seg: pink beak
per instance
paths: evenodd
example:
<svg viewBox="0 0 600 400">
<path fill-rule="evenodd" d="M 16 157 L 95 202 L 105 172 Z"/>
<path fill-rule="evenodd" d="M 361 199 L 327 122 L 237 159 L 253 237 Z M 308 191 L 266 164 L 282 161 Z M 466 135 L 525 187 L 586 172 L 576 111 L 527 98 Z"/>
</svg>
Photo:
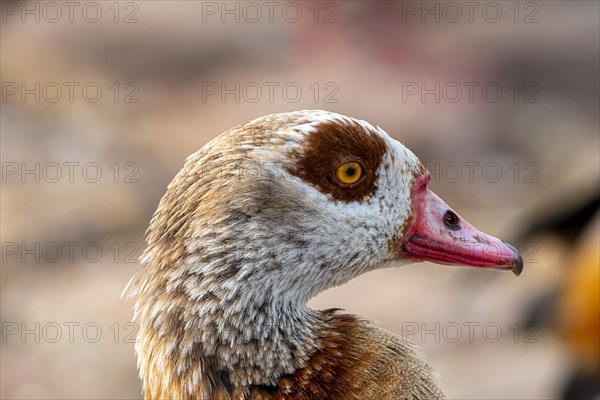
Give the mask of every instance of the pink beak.
<svg viewBox="0 0 600 400">
<path fill-rule="evenodd" d="M 435 194 L 426 187 L 431 176 L 427 172 L 414 182 L 412 194 L 413 213 L 414 219 L 411 227 L 398 257 L 418 261 L 429 261 L 442 264 L 463 265 L 495 269 L 510 270 L 518 276 L 523 271 L 523 259 L 514 247 L 496 238 L 479 231 L 463 219 Z"/>
</svg>

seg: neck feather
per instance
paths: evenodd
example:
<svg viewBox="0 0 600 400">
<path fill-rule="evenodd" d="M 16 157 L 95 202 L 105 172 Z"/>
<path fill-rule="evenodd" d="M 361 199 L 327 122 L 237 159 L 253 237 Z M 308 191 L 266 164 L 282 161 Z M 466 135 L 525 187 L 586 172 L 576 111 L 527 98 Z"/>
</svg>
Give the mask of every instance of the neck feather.
<svg viewBox="0 0 600 400">
<path fill-rule="evenodd" d="M 244 296 L 224 289 L 222 274 L 191 274 L 186 266 L 162 268 L 151 261 L 132 282 L 132 292 L 138 296 L 134 317 L 140 328 L 136 348 L 139 366 L 147 398 L 182 396 L 187 398 L 200 392 L 204 398 L 210 398 L 220 391 L 227 393 L 258 385 L 274 386 L 281 377 L 297 371 L 321 348 L 319 333 L 326 325 L 321 314 L 310 309 L 305 304 L 276 299 L 266 291 L 249 290 Z"/>
</svg>

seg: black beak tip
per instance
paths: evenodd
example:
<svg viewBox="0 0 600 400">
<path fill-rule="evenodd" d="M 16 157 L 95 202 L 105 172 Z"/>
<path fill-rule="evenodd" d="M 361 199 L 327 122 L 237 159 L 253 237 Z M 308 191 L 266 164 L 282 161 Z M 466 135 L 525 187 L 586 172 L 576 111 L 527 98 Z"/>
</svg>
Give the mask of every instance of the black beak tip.
<svg viewBox="0 0 600 400">
<path fill-rule="evenodd" d="M 513 252 L 515 256 L 514 266 L 513 267 L 512 272 L 517 276 L 518 276 L 522 273 L 524 265 L 522 256 L 520 254 L 517 249 L 513 246 L 507 243 L 505 243 Z"/>
</svg>

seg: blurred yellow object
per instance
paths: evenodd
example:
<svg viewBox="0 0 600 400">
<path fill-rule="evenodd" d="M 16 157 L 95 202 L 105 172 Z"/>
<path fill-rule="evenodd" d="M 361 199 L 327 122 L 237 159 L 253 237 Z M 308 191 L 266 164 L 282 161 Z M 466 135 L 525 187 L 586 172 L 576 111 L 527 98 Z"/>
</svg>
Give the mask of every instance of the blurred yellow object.
<svg viewBox="0 0 600 400">
<path fill-rule="evenodd" d="M 574 251 L 572 261 L 568 266 L 565 283 L 560 294 L 558 302 L 559 318 L 559 331 L 565 342 L 574 354 L 577 365 L 580 369 L 592 374 L 600 373 L 600 238 L 600 214 L 597 213 L 592 222 L 588 226 L 587 230 Z"/>
</svg>

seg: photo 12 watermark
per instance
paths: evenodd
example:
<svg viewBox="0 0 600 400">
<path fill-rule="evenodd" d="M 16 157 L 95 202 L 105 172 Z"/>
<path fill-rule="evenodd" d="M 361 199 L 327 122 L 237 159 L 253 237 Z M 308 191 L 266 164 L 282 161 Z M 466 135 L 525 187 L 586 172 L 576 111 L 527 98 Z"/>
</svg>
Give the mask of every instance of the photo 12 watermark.
<svg viewBox="0 0 600 400">
<path fill-rule="evenodd" d="M 530 161 L 522 162 L 516 161 L 512 162 L 480 161 L 471 161 L 455 162 L 454 161 L 442 163 L 438 162 L 424 164 L 431 176 L 431 181 L 435 183 L 445 182 L 448 183 L 473 183 L 480 182 L 488 184 L 503 183 L 512 183 L 535 184 L 540 182 L 540 167 L 536 162 Z"/>
<path fill-rule="evenodd" d="M 419 322 L 405 322 L 401 323 L 401 329 L 400 334 L 407 340 L 418 340 L 423 343 L 432 342 L 439 343 L 443 342 L 448 343 L 456 343 L 460 342 L 473 343 L 477 341 L 481 341 L 489 343 L 495 343 L 500 341 L 504 336 L 508 336 L 514 343 L 539 343 L 540 340 L 536 336 L 539 331 L 539 326 L 531 323 L 524 324 L 519 322 L 515 322 L 509 326 L 502 326 L 500 323 L 492 321 L 485 322 L 473 321 L 451 322 Z"/>
<path fill-rule="evenodd" d="M 304 20 L 316 23 L 339 23 L 340 3 L 329 1 L 321 2 L 317 1 L 309 2 L 287 1 L 264 1 L 260 2 L 252 1 L 203 1 L 202 5 L 201 18 L 202 23 L 247 23 L 251 24 L 266 23 L 270 24 L 283 22 L 294 24 Z"/>
<path fill-rule="evenodd" d="M 0 5 L 2 13 L 2 23 L 12 22 L 29 23 L 45 23 L 49 24 L 64 23 L 77 23 L 81 22 L 93 24 L 107 21 L 122 24 L 135 24 L 140 22 L 140 2 L 126 1 L 2 1 Z"/>
<path fill-rule="evenodd" d="M 538 2 L 530 1 L 404 1 L 400 3 L 402 23 L 455 23 L 485 23 L 494 24 L 502 22 L 511 22 L 515 24 L 535 24 L 540 22 L 540 7 Z"/>
<path fill-rule="evenodd" d="M 102 83 L 91 81 L 82 82 L 76 81 L 25 82 L 5 81 L 2 84 L 2 103 L 12 102 L 29 103 L 57 103 L 63 101 L 70 103 L 80 102 L 91 103 L 97 103 L 103 99 L 117 103 L 139 103 L 139 99 L 138 94 L 140 89 L 137 83 L 133 82 L 114 82 Z"/>
<path fill-rule="evenodd" d="M 39 344 L 42 343 L 57 344 L 71 343 L 69 344 L 82 343 L 94 344 L 103 340 L 109 340 L 114 343 L 136 343 L 136 336 L 140 326 L 132 322 L 115 322 L 107 325 L 94 321 L 87 321 L 83 322 L 75 321 L 70 321 L 26 322 L 2 321 L 1 343 L 6 343 L 11 342 Z"/>
<path fill-rule="evenodd" d="M 483 82 L 473 81 L 451 81 L 441 82 L 409 81 L 401 83 L 401 97 L 403 103 L 415 102 L 426 103 L 497 103 L 504 99 L 516 103 L 539 103 L 540 100 L 538 96 L 540 89 L 539 85 L 535 82 L 520 82 L 514 81 L 509 84 L 504 84 L 492 81 Z"/>
<path fill-rule="evenodd" d="M 339 103 L 339 99 L 338 95 L 340 88 L 336 82 L 313 82 L 306 84 L 293 81 L 280 82 L 276 81 L 228 82 L 221 81 L 219 82 L 214 81 L 210 82 L 202 82 L 202 103 L 212 102 L 229 103 L 273 103 L 277 102 L 294 103 L 302 102 L 327 103 Z"/>
<path fill-rule="evenodd" d="M 3 241 L 1 245 L 2 251 L 2 264 L 55 264 L 84 263 L 93 264 L 103 262 L 134 264 L 139 262 L 141 251 L 145 246 L 133 241 L 120 242 L 116 241 L 103 242 L 93 241 L 74 241 L 24 242 Z"/>
<path fill-rule="evenodd" d="M 140 169 L 138 163 L 130 161 L 116 162 L 109 164 L 92 161 L 85 162 L 77 161 L 57 161 L 43 162 L 35 161 L 27 162 L 5 161 L 0 163 L 2 183 L 19 183 L 23 184 L 40 183 L 67 183 L 72 184 L 85 183 L 92 184 L 100 182 L 135 184 L 140 182 L 138 175 Z"/>
</svg>

